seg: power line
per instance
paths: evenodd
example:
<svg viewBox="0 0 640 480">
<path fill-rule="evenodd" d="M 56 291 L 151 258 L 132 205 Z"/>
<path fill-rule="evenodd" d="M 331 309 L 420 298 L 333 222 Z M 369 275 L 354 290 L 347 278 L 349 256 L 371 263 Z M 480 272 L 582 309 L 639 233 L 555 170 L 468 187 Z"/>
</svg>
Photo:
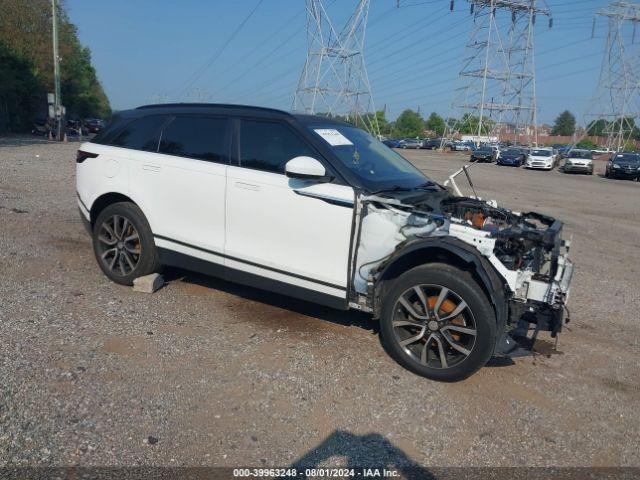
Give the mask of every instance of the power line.
<svg viewBox="0 0 640 480">
<path fill-rule="evenodd" d="M 182 98 L 185 94 L 204 74 L 208 69 L 224 52 L 228 46 L 242 29 L 260 6 L 264 0 L 258 0 L 255 6 L 236 28 L 225 42 L 221 46 L 192 76 L 190 80 L 188 80 L 186 84 L 178 96 L 178 98 Z"/>
</svg>

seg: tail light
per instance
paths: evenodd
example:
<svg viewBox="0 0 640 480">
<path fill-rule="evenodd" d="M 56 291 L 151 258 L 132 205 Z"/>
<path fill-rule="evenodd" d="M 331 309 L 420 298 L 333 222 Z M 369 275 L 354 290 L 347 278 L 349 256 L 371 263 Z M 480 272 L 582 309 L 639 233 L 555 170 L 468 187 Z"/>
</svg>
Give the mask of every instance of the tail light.
<svg viewBox="0 0 640 480">
<path fill-rule="evenodd" d="M 95 158 L 100 154 L 88 152 L 82 150 L 78 150 L 76 160 L 77 163 L 81 163 L 88 158 Z"/>
</svg>

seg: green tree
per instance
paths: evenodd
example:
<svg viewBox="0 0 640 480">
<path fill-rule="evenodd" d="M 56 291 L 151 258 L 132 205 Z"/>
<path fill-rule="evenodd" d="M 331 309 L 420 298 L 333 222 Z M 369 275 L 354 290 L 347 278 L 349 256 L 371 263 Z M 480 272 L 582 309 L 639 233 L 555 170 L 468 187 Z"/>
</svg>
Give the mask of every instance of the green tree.
<svg viewBox="0 0 640 480">
<path fill-rule="evenodd" d="M 17 56 L 7 48 L 1 41 L 0 44 L 0 132 L 10 130 L 24 130 L 28 129 L 37 110 L 37 99 L 43 87 L 33 73 L 32 65 L 26 60 Z"/>
<path fill-rule="evenodd" d="M 4 58 L 10 55 L 14 60 L 12 69 L 5 69 L 5 62 L 0 62 L 0 68 L 3 72 L 2 83 L 3 99 L 16 94 L 16 83 L 25 82 L 26 86 L 19 89 L 21 95 L 28 86 L 33 102 L 25 101 L 8 105 L 4 109 L 11 108 L 11 116 L 10 128 L 17 130 L 25 129 L 35 116 L 46 109 L 46 92 L 53 92 L 53 67 L 51 37 L 51 4 L 49 0 L 0 0 L 0 37 Z M 61 83 L 62 103 L 66 107 L 68 116 L 108 116 L 111 110 L 108 99 L 91 63 L 91 57 L 89 49 L 81 45 L 78 39 L 76 28 L 70 21 L 63 5 L 59 5 L 59 30 L 61 66 Z M 6 85 L 13 85 L 12 94 Z M 18 63 L 23 66 L 16 70 Z M 23 67 L 28 66 L 28 73 Z"/>
<path fill-rule="evenodd" d="M 426 130 L 434 131 L 436 135 L 441 136 L 444 134 L 446 126 L 445 121 L 442 117 L 435 112 L 432 112 L 428 118 L 425 123 Z"/>
<path fill-rule="evenodd" d="M 387 135 L 391 133 L 389 122 L 387 120 L 384 111 L 380 110 L 381 111 L 376 111 L 375 116 L 371 113 L 367 113 L 361 116 L 364 123 L 363 127 L 368 131 L 369 127 L 374 128 L 377 126 L 381 135 Z"/>
<path fill-rule="evenodd" d="M 576 145 L 577 149 L 578 148 L 590 150 L 597 149 L 598 145 L 592 141 L 588 139 L 584 139 L 579 142 Z"/>
<path fill-rule="evenodd" d="M 424 121 L 418 113 L 410 109 L 405 109 L 400 115 L 395 122 L 393 131 L 393 135 L 398 138 L 403 137 L 418 137 L 422 135 L 424 130 Z"/>
<path fill-rule="evenodd" d="M 575 131 L 576 127 L 576 118 L 570 111 L 566 110 L 556 118 L 552 131 L 552 135 L 569 136 L 573 135 Z"/>
<path fill-rule="evenodd" d="M 608 124 L 603 118 L 599 120 L 590 122 L 587 128 L 588 135 L 594 136 L 603 137 L 607 136 Z"/>
<path fill-rule="evenodd" d="M 467 113 L 465 113 L 460 121 L 458 125 L 460 133 L 464 134 L 473 135 L 477 135 L 480 131 L 480 135 L 484 136 L 488 136 L 492 132 L 495 122 L 487 118 L 483 118 L 482 124 L 482 128 L 480 129 L 480 120 L 477 116 Z"/>
</svg>

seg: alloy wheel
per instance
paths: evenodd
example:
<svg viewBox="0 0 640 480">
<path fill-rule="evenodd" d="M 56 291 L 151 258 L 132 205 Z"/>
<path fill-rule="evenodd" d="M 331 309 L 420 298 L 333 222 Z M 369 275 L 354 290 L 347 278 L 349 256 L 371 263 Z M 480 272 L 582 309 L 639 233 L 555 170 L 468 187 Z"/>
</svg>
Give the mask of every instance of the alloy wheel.
<svg viewBox="0 0 640 480">
<path fill-rule="evenodd" d="M 107 269 L 115 275 L 126 276 L 130 274 L 136 269 L 141 257 L 141 244 L 139 234 L 130 220 L 121 215 L 112 215 L 103 221 L 98 232 L 98 252 L 100 260 Z"/>
<path fill-rule="evenodd" d="M 394 307 L 392 324 L 395 338 L 407 355 L 420 364 L 431 368 L 446 369 L 458 365 L 470 355 L 475 345 L 477 333 L 476 322 L 468 305 L 457 293 L 441 285 L 427 284 L 415 286 L 405 291 L 398 299 Z"/>
</svg>

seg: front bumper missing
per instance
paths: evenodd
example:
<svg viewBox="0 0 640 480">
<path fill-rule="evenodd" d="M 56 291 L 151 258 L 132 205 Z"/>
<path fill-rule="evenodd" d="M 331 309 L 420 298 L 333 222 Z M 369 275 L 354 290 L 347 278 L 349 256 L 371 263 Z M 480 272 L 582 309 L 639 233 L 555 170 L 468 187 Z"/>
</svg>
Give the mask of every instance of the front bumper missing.
<svg viewBox="0 0 640 480">
<path fill-rule="evenodd" d="M 511 299 L 509 303 L 510 320 L 509 324 L 516 327 L 514 334 L 520 335 L 523 328 L 527 330 L 530 324 L 535 325 L 535 331 L 550 331 L 553 338 L 562 331 L 566 310 L 566 306 L 569 296 L 571 283 L 574 271 L 574 266 L 566 254 L 558 258 L 558 271 L 551 284 L 544 284 L 547 290 L 543 298 L 528 298 L 523 301 L 519 299 Z M 532 281 L 534 289 L 544 282 Z"/>
</svg>

